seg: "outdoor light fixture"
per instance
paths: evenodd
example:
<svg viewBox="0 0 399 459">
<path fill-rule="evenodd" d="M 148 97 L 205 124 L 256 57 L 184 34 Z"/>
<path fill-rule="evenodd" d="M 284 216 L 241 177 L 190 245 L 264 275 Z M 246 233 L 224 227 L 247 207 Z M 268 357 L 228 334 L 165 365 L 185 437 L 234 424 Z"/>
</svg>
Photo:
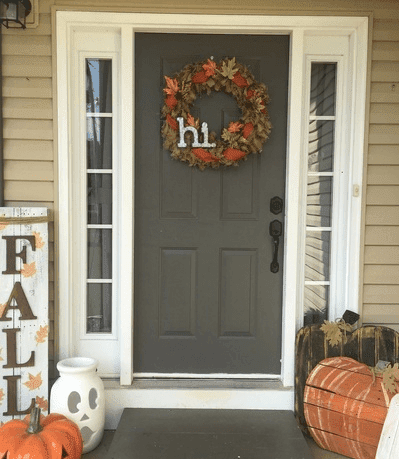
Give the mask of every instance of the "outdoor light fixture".
<svg viewBox="0 0 399 459">
<path fill-rule="evenodd" d="M 3 25 L 7 28 L 26 28 L 26 17 L 30 14 L 32 7 L 30 0 L 0 0 L 0 20 Z"/>
</svg>

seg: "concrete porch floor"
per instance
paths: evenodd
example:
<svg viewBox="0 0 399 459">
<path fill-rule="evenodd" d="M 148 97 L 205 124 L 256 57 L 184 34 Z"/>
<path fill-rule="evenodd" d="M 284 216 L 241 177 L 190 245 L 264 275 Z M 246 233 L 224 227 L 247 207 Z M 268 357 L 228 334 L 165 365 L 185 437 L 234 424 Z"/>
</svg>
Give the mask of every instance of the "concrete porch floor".
<svg viewBox="0 0 399 459">
<path fill-rule="evenodd" d="M 98 447 L 93 451 L 82 456 L 82 459 L 107 459 L 107 453 L 110 446 L 114 437 L 115 431 L 105 431 L 102 441 Z M 317 446 L 313 439 L 305 437 L 306 440 L 312 455 L 313 459 L 343 459 L 346 457 L 341 455 L 328 451 L 322 449 Z"/>
</svg>

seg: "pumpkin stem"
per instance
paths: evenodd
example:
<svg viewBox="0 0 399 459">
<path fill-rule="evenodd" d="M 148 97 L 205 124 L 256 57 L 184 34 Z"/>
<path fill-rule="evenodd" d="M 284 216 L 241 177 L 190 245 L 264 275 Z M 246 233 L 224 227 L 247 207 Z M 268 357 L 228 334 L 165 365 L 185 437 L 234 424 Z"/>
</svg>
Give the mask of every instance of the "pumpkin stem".
<svg viewBox="0 0 399 459">
<path fill-rule="evenodd" d="M 27 431 L 27 433 L 32 434 L 36 434 L 43 430 L 43 428 L 40 424 L 40 413 L 41 411 L 39 407 L 34 406 L 31 411 L 30 416 L 30 420 L 29 425 Z"/>
</svg>

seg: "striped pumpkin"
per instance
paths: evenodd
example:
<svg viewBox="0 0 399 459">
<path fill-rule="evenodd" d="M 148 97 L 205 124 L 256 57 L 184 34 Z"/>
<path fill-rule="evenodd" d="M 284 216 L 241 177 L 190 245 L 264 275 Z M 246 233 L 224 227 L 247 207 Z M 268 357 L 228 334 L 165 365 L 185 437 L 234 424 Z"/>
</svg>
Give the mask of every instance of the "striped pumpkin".
<svg viewBox="0 0 399 459">
<path fill-rule="evenodd" d="M 371 371 L 366 365 L 346 357 L 333 357 L 321 361 L 312 371 L 307 379 L 304 394 L 304 413 L 309 430 L 316 443 L 323 448 L 356 459 L 374 459 L 376 454 L 379 440 L 392 395 L 388 394 L 383 386 L 381 377 L 373 378 Z"/>
</svg>

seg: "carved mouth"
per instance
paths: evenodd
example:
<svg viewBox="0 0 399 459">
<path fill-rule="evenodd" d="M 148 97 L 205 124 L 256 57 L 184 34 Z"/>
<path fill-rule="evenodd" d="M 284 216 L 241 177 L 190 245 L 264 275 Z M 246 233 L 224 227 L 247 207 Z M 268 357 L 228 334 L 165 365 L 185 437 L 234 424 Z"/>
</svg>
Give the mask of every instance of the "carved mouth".
<svg viewBox="0 0 399 459">
<path fill-rule="evenodd" d="M 95 432 L 91 430 L 88 426 L 84 426 L 81 430 L 82 437 L 84 445 L 85 443 L 86 445 L 91 438 Z"/>
</svg>

